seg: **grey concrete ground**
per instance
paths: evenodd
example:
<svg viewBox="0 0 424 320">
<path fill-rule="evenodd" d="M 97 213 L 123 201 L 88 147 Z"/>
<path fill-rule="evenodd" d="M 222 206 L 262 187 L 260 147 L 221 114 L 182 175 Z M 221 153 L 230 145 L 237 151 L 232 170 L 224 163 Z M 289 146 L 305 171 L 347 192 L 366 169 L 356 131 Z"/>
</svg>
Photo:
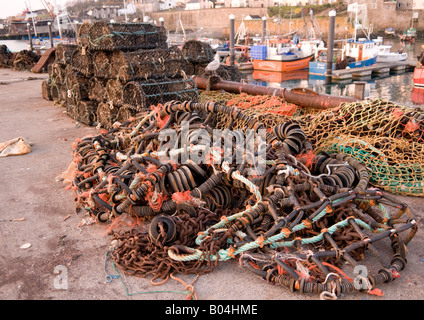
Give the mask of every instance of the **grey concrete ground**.
<svg viewBox="0 0 424 320">
<path fill-rule="evenodd" d="M 78 300 L 118 299 L 163 300 L 184 300 L 187 296 L 179 291 L 185 290 L 181 283 L 171 279 L 161 286 L 152 286 L 149 279 L 122 276 L 129 293 L 140 293 L 128 296 L 120 279 L 115 279 L 109 283 L 105 280 L 105 256 L 109 248 L 110 242 L 105 229 L 98 225 L 78 226 L 87 216 L 75 213 L 72 192 L 64 189 L 63 183 L 55 179 L 65 170 L 72 159 L 72 141 L 97 132 L 93 127 L 79 126 L 64 113 L 64 109 L 41 98 L 41 83 L 48 75 L 0 69 L 0 142 L 23 136 L 33 143 L 32 151 L 27 154 L 0 159 L 0 299 L 7 300 Z M 199 277 L 193 285 L 199 300 L 271 300 L 282 299 L 301 300 L 320 299 L 315 295 L 303 295 L 290 292 L 284 288 L 270 285 L 238 265 L 237 260 L 220 264 L 214 272 Z M 424 296 L 424 269 L 423 234 L 420 230 L 408 247 L 408 264 L 398 280 L 380 287 L 384 294 L 383 298 L 365 294 L 352 294 L 340 298 L 346 300 L 378 299 L 383 300 L 422 300 Z M 402 197 L 404 201 L 409 204 L 421 227 L 423 223 L 424 199 L 415 197 Z M 187 283 L 191 283 L 195 278 L 188 276 L 179 276 Z M 106 267 L 108 273 L 115 273 L 108 263 Z M 20 248 L 27 243 L 32 244 L 28 249 Z M 367 262 L 374 258 L 368 255 Z M 389 251 L 388 244 L 382 245 Z M 67 277 L 67 282 L 61 281 Z"/>
</svg>

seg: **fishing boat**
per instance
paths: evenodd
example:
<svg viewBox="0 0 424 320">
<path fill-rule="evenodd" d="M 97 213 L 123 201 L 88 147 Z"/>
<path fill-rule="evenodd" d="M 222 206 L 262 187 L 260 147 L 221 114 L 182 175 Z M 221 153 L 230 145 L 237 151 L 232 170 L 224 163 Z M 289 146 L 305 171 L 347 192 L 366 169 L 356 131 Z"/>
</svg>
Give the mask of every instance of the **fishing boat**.
<svg viewBox="0 0 424 320">
<path fill-rule="evenodd" d="M 357 40 L 351 39 L 347 40 L 342 49 L 338 50 L 334 50 L 334 56 L 335 60 L 333 63 L 333 69 L 357 68 L 362 67 L 370 66 L 376 63 L 378 55 L 378 49 L 374 41 L 363 38 Z M 316 75 L 325 76 L 327 69 L 327 55 L 322 53 L 326 52 L 326 49 L 322 49 L 319 56 L 316 61 L 309 62 L 309 74 Z"/>
<path fill-rule="evenodd" d="M 400 40 L 403 41 L 408 42 L 415 43 L 415 40 L 417 36 L 417 32 L 416 29 L 411 27 L 407 30 L 405 30 L 403 34 L 399 36 Z"/>
<path fill-rule="evenodd" d="M 385 30 L 385 34 L 390 35 L 395 35 L 395 31 L 394 29 L 390 27 L 391 28 L 388 28 Z"/>
<path fill-rule="evenodd" d="M 306 69 L 300 69 L 302 70 L 298 70 L 286 72 L 274 72 L 268 71 L 254 70 L 252 76 L 254 80 L 258 80 L 267 82 L 272 83 L 281 83 L 286 81 L 295 80 L 308 80 L 308 70 Z"/>
<path fill-rule="evenodd" d="M 299 70 L 307 68 L 310 60 L 314 58 L 314 54 L 312 52 L 308 51 L 299 44 L 295 44 L 290 41 L 290 39 L 267 39 L 266 45 L 252 46 L 250 50 L 250 56 L 253 63 L 253 69 L 257 70 L 279 72 L 285 72 Z"/>
<path fill-rule="evenodd" d="M 414 86 L 420 87 L 424 87 L 424 68 L 420 67 L 422 66 L 418 66 L 414 68 L 413 78 Z"/>
<path fill-rule="evenodd" d="M 405 61 L 408 57 L 408 53 L 404 52 L 402 51 L 404 50 L 400 50 L 397 52 L 391 52 L 392 45 L 381 45 L 379 46 L 378 47 L 378 51 L 377 62 L 386 63 Z"/>
<path fill-rule="evenodd" d="M 418 87 L 414 86 L 412 91 L 411 94 L 411 101 L 415 104 L 420 105 L 424 105 L 424 87 Z"/>
</svg>

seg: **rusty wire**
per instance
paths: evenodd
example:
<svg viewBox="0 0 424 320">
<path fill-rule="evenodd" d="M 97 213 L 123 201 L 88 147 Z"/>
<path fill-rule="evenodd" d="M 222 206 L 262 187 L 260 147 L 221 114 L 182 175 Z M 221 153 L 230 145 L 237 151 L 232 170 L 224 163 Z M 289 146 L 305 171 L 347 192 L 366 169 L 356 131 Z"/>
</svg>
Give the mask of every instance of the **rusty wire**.
<svg viewBox="0 0 424 320">
<path fill-rule="evenodd" d="M 165 280 L 174 272 L 199 274 L 212 271 L 219 262 L 238 258 L 243 266 L 272 283 L 303 293 L 319 293 L 324 298 L 356 291 L 374 292 L 381 284 L 395 280 L 406 265 L 406 246 L 417 232 L 417 224 L 407 205 L 376 189 L 368 189 L 369 172 L 359 161 L 342 154 L 314 154 L 312 147 L 299 125 L 292 121 L 277 125 L 270 132 L 259 122 L 243 113 L 240 109 L 212 103 L 203 103 L 171 101 L 135 116 L 99 135 L 75 142 L 73 179 L 70 186 L 76 192 L 76 207 L 86 211 L 101 224 L 110 224 L 124 214 L 148 224 L 151 228 L 148 235 L 136 228 L 123 232 L 112 232 L 112 237 L 120 243 L 110 255 L 123 271 L 142 277 L 152 276 L 152 281 L 159 278 Z M 244 160 L 240 163 L 212 162 L 215 152 L 223 154 L 224 150 L 211 148 L 210 160 L 202 163 L 182 162 L 181 155 L 199 144 L 199 138 L 210 136 L 213 132 L 212 116 L 230 116 L 226 129 L 231 130 L 233 124 L 243 122 L 246 129 L 238 134 L 248 134 L 250 129 L 262 137 L 266 148 L 266 168 L 264 172 L 249 170 L 258 167 L 259 162 Z M 346 260 L 354 269 L 358 261 L 363 261 L 367 250 L 380 259 L 383 268 L 365 278 L 366 287 L 358 287 L 341 270 Z M 163 160 L 158 153 L 164 141 L 159 139 L 159 134 L 171 128 L 181 137 L 184 123 L 188 124 L 188 141 L 177 161 Z M 392 257 L 389 261 L 373 244 L 383 240 L 391 241 Z M 236 136 L 227 148 L 234 152 L 238 148 Z M 385 206 L 392 207 L 396 212 L 390 215 Z M 261 139 L 255 139 L 257 148 Z"/>
</svg>

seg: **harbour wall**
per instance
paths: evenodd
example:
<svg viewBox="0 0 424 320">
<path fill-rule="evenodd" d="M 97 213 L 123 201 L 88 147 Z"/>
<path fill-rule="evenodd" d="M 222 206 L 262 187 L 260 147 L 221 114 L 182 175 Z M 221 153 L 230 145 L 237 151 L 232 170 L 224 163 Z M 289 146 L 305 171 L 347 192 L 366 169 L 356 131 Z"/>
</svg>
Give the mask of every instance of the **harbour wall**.
<svg viewBox="0 0 424 320">
<path fill-rule="evenodd" d="M 304 20 L 300 18 L 292 19 L 283 19 L 279 29 L 278 23 L 274 21 L 275 17 L 270 18 L 267 13 L 267 8 L 218 8 L 216 9 L 186 10 L 177 12 L 173 11 L 166 11 L 150 13 L 149 15 L 152 20 L 158 21 L 160 17 L 164 18 L 165 28 L 173 33 L 176 29 L 180 18 L 185 31 L 201 31 L 201 36 L 211 37 L 228 40 L 229 32 L 229 17 L 232 13 L 235 17 L 235 30 L 237 30 L 244 18 L 249 15 L 266 16 L 268 34 L 275 35 L 279 34 L 284 35 L 296 29 L 303 37 L 306 33 Z M 373 25 L 374 33 L 383 32 L 386 28 L 391 27 L 395 29 L 397 33 L 401 33 L 411 25 L 412 11 L 408 10 L 396 10 L 395 5 L 385 5 L 383 4 L 375 9 L 368 9 L 368 15 L 369 23 Z M 335 30 L 337 38 L 351 37 L 354 32 L 348 21 L 348 17 L 346 13 L 336 17 L 336 21 Z M 245 20 L 244 23 L 248 36 L 262 35 L 262 20 Z M 327 16 L 317 17 L 316 18 L 317 24 L 315 31 L 317 35 L 321 34 L 323 39 L 328 38 L 328 26 L 329 20 Z M 424 10 L 420 10 L 418 19 L 414 20 L 414 27 L 418 30 L 424 29 Z M 309 22 L 308 30 L 312 29 Z M 181 32 L 181 25 L 178 30 Z"/>
</svg>

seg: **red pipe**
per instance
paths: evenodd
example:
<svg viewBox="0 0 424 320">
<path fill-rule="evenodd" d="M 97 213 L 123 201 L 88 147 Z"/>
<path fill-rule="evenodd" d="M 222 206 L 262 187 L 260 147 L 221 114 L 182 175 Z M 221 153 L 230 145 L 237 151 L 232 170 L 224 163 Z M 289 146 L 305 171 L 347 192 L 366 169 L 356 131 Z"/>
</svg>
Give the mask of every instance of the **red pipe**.
<svg viewBox="0 0 424 320">
<path fill-rule="evenodd" d="M 323 95 L 309 89 L 297 89 L 289 90 L 285 88 L 275 88 L 249 84 L 222 80 L 215 80 L 219 78 L 214 78 L 210 80 L 209 90 L 223 90 L 227 92 L 239 94 L 241 93 L 245 93 L 253 95 L 268 95 L 277 96 L 282 98 L 289 103 L 292 103 L 305 108 L 311 108 L 326 109 L 338 107 L 342 103 L 350 103 L 360 101 L 360 100 L 349 97 L 339 97 L 327 95 Z M 208 85 L 208 79 L 203 77 L 194 76 L 193 79 L 199 89 L 206 89 Z"/>
</svg>

